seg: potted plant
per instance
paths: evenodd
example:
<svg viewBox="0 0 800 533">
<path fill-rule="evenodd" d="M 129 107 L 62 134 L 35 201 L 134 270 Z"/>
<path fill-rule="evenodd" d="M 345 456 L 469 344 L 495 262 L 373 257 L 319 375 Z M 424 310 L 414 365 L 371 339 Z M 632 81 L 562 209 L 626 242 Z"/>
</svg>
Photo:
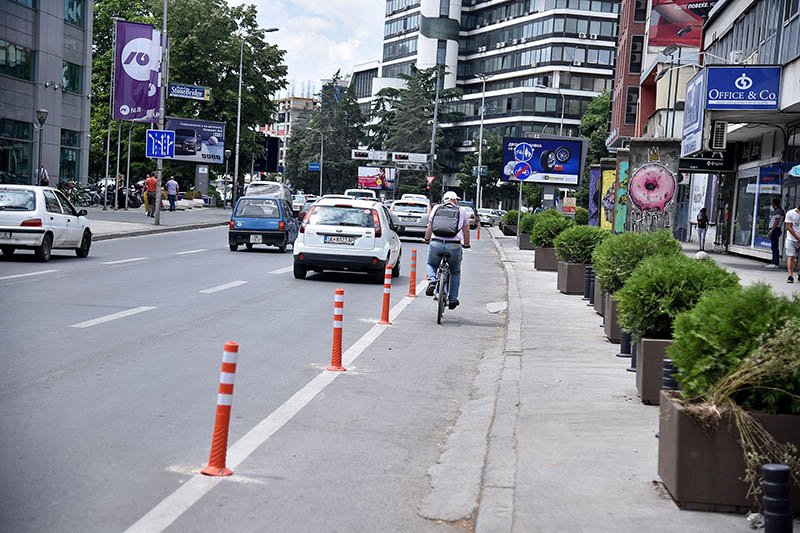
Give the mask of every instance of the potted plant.
<svg viewBox="0 0 800 533">
<path fill-rule="evenodd" d="M 517 232 L 517 221 L 519 212 L 516 210 L 511 210 L 506 212 L 502 219 L 502 231 L 504 235 L 509 236 L 515 236 Z"/>
<path fill-rule="evenodd" d="M 667 352 L 677 370 L 676 376 L 682 388 L 682 394 L 661 393 L 658 470 L 666 488 L 679 505 L 714 510 L 757 506 L 760 492 L 760 469 L 762 464 L 771 462 L 787 464 L 792 470 L 792 510 L 800 514 L 800 456 L 797 448 L 800 437 L 800 359 L 797 355 L 797 341 L 800 336 L 800 295 L 791 299 L 776 295 L 763 283 L 744 288 L 735 288 L 706 294 L 692 310 L 681 314 L 675 320 L 674 342 Z"/>
<path fill-rule="evenodd" d="M 619 342 L 622 333 L 618 323 L 617 314 L 617 305 L 614 295 L 624 284 L 638 264 L 646 257 L 676 255 L 681 253 L 681 245 L 666 229 L 644 233 L 636 233 L 628 232 L 612 236 L 599 244 L 595 249 L 592 259 L 593 267 L 597 274 L 596 285 L 602 293 L 604 300 L 602 304 L 605 309 L 605 335 L 613 342 Z"/>
<path fill-rule="evenodd" d="M 558 259 L 557 270 L 558 274 L 557 283 L 559 291 L 565 294 L 583 294 L 584 289 L 585 271 L 586 264 L 591 264 L 592 254 L 596 246 L 610 235 L 609 231 L 593 226 L 576 226 L 569 228 L 560 233 L 554 240 L 554 245 Z"/>
<path fill-rule="evenodd" d="M 518 231 L 518 245 L 521 250 L 533 250 L 530 239 L 530 235 L 535 222 L 536 216 L 532 213 L 523 213 L 521 216 Z"/>
<path fill-rule="evenodd" d="M 658 404 L 663 374 L 663 362 L 666 350 L 672 342 L 672 327 L 674 318 L 681 312 L 692 309 L 703 295 L 711 291 L 738 286 L 738 277 L 716 265 L 712 260 L 696 260 L 681 254 L 667 256 L 654 256 L 646 258 L 639 263 L 621 289 L 616 293 L 620 326 L 628 333 L 636 336 L 637 363 L 636 384 L 641 401 L 646 404 Z"/>
<path fill-rule="evenodd" d="M 589 215 L 588 209 L 577 205 L 575 213 L 575 220 L 576 224 L 581 225 L 588 225 L 588 221 Z"/>
<path fill-rule="evenodd" d="M 573 226 L 575 222 L 554 210 L 547 210 L 535 215 L 533 227 L 531 231 L 530 241 L 534 248 L 535 252 L 534 260 L 536 270 L 547 271 L 557 271 L 557 263 L 554 245 L 554 239 L 563 231 Z"/>
</svg>

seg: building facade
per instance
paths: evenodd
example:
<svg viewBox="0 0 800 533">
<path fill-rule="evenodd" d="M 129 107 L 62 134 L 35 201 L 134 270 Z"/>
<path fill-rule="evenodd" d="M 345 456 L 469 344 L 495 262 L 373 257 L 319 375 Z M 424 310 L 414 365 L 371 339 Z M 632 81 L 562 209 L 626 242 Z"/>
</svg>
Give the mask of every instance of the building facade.
<svg viewBox="0 0 800 533">
<path fill-rule="evenodd" d="M 32 183 L 36 179 L 39 162 L 47 169 L 51 185 L 66 180 L 88 182 L 88 170 L 92 55 L 92 30 L 93 4 L 84 0 L 4 0 L 0 5 L 0 183 Z M 48 111 L 41 130 L 37 116 L 39 109 Z"/>
</svg>

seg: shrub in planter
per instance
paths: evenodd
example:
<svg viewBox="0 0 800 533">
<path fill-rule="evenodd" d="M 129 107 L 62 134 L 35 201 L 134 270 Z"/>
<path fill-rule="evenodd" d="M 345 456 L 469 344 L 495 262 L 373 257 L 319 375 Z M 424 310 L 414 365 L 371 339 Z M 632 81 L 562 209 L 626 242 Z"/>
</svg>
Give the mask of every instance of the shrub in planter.
<svg viewBox="0 0 800 533">
<path fill-rule="evenodd" d="M 611 236 L 610 232 L 599 227 L 575 225 L 561 232 L 554 240 L 554 245 L 559 260 L 570 263 L 590 264 L 592 261 L 592 255 L 597 245 L 606 239 Z"/>
<path fill-rule="evenodd" d="M 587 209 L 579 206 L 576 206 L 575 219 L 576 224 L 581 225 L 588 225 L 589 214 Z"/>
<path fill-rule="evenodd" d="M 504 225 L 517 225 L 518 211 L 516 210 L 511 210 L 507 212 L 503 217 L 502 221 Z"/>
<path fill-rule="evenodd" d="M 518 230 L 520 234 L 530 234 L 535 222 L 536 216 L 532 213 L 523 213 L 521 216 Z"/>
<path fill-rule="evenodd" d="M 556 212 L 555 215 L 547 214 L 551 211 L 545 211 L 536 215 L 531 233 L 531 243 L 538 248 L 554 248 L 554 240 L 560 233 L 574 225 L 572 220 Z"/>
</svg>

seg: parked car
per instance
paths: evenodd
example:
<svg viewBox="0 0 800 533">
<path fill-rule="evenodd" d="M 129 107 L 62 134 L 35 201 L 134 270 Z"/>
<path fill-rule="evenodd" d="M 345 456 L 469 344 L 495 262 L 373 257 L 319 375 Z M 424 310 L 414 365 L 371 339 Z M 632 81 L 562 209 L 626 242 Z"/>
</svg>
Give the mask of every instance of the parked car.
<svg viewBox="0 0 800 533">
<path fill-rule="evenodd" d="M 398 234 L 403 228 L 395 224 L 387 208 L 381 204 L 370 200 L 323 198 L 314 205 L 300 227 L 300 234 L 294 246 L 294 277 L 303 280 L 309 270 L 320 272 L 324 270 L 357 271 L 369 273 L 377 283 L 383 280 L 385 265 L 391 265 L 393 278 L 400 275 L 402 247 Z"/>
<path fill-rule="evenodd" d="M 20 249 L 32 250 L 39 261 L 49 261 L 52 249 L 73 249 L 78 257 L 87 257 L 91 246 L 92 236 L 85 210 L 77 211 L 62 192 L 50 187 L 38 187 L 26 185 L 0 185 L 0 249 L 5 256 L 10 256 Z"/>
<path fill-rule="evenodd" d="M 480 218 L 480 224 L 483 226 L 493 226 L 497 225 L 501 221 L 501 217 L 496 210 L 486 208 L 482 208 L 477 210 Z"/>
<path fill-rule="evenodd" d="M 175 130 L 175 142 L 174 151 L 176 155 L 193 155 L 201 150 L 202 140 L 202 136 L 195 130 L 191 128 L 180 128 Z"/>
<path fill-rule="evenodd" d="M 419 237 L 423 237 L 427 228 L 430 211 L 430 205 L 427 199 L 407 199 L 394 201 L 389 209 L 398 218 L 405 230 L 400 235 Z"/>
<path fill-rule="evenodd" d="M 470 229 L 476 229 L 478 224 L 479 216 L 475 207 L 473 203 L 468 201 L 459 201 L 459 206 L 467 208 L 468 216 L 469 214 Z"/>
<path fill-rule="evenodd" d="M 309 201 L 314 202 L 317 198 L 317 196 L 312 194 L 307 194 L 300 193 L 292 195 L 292 208 L 295 213 L 298 213 Z"/>
<path fill-rule="evenodd" d="M 237 251 L 239 246 L 243 244 L 248 250 L 257 244 L 276 246 L 281 253 L 285 252 L 287 245 L 295 243 L 299 229 L 299 224 L 291 209 L 291 205 L 287 200 L 273 197 L 245 196 L 238 200 L 232 215 L 229 228 L 229 247 L 231 251 Z"/>
</svg>

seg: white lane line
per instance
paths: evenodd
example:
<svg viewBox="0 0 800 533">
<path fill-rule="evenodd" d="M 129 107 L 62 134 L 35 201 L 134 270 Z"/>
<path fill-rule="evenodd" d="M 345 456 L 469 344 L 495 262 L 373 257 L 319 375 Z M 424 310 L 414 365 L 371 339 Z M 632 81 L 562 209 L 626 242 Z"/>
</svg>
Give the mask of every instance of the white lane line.
<svg viewBox="0 0 800 533">
<path fill-rule="evenodd" d="M 293 270 L 293 266 L 290 266 L 276 270 L 270 272 L 270 274 L 280 274 L 287 273 Z"/>
<path fill-rule="evenodd" d="M 40 271 L 21 274 L 12 275 L 0 277 L 0 281 L 11 279 L 21 278 L 26 277 L 48 274 L 58 272 L 58 270 L 43 270 L 45 271 Z"/>
<path fill-rule="evenodd" d="M 144 257 L 139 257 L 137 258 L 133 258 L 129 259 L 121 260 L 107 262 L 103 262 L 100 264 L 108 265 L 121 264 L 138 261 L 144 260 L 148 259 Z"/>
<path fill-rule="evenodd" d="M 235 281 L 207 289 L 199 291 L 200 293 L 205 294 L 209 294 L 219 292 L 231 288 L 246 284 L 248 281 L 242 281 L 238 280 L 240 281 Z"/>
<path fill-rule="evenodd" d="M 72 328 L 85 328 L 117 319 L 133 315 L 150 310 L 156 309 L 156 307 L 150 306 L 142 306 L 127 310 L 83 322 L 71 325 Z"/>
<path fill-rule="evenodd" d="M 176 255 L 185 255 L 203 252 L 208 251 L 205 249 L 198 249 L 196 250 L 191 250 L 187 251 L 177 252 Z"/>
<path fill-rule="evenodd" d="M 289 421 L 318 394 L 343 373 L 324 371 L 271 413 L 228 449 L 226 464 L 228 468 L 233 469 L 237 467 Z M 158 504 L 129 528 L 126 533 L 152 532 L 163 531 L 206 494 L 225 478 L 195 475 Z M 375 325 L 343 354 L 343 363 L 350 364 L 374 342 L 388 327 Z M 390 320 L 394 320 L 415 299 L 406 296 L 390 310 Z M 424 288 L 427 282 L 423 281 L 416 286 L 417 295 Z"/>
</svg>

